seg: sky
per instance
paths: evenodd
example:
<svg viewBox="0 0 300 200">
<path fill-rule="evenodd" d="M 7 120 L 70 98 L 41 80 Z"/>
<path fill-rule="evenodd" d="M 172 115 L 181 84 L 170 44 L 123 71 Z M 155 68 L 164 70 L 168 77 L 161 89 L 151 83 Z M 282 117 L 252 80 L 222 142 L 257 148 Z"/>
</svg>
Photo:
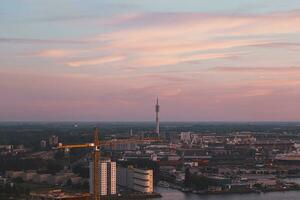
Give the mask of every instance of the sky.
<svg viewBox="0 0 300 200">
<path fill-rule="evenodd" d="M 155 101 L 158 96 L 161 107 L 160 117 L 162 121 L 300 121 L 300 0 L 162 0 L 31 0 L 0 0 L 0 121 L 150 121 L 155 119 Z"/>
</svg>

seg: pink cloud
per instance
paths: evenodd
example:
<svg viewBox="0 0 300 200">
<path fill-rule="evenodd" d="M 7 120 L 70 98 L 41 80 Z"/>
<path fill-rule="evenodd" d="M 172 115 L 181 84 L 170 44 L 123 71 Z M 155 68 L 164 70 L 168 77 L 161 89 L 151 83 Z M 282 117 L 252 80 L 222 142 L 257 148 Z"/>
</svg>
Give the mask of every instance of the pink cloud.
<svg viewBox="0 0 300 200">
<path fill-rule="evenodd" d="M 80 52 L 72 50 L 56 49 L 48 49 L 50 50 L 46 50 L 38 52 L 32 55 L 35 56 L 41 57 L 56 58 L 65 57 L 69 56 L 73 56 L 79 53 Z"/>
<path fill-rule="evenodd" d="M 71 67 L 82 66 L 90 66 L 95 65 L 100 66 L 110 63 L 127 68 L 135 68 L 156 67 L 200 60 L 220 60 L 236 53 L 236 48 L 279 48 L 294 45 L 290 42 L 282 41 L 278 39 L 269 38 L 268 35 L 279 35 L 296 33 L 300 32 L 299 23 L 300 25 L 300 11 L 295 11 L 291 12 L 273 13 L 258 15 L 237 15 L 194 13 L 129 13 L 115 16 L 111 18 L 100 20 L 108 25 L 114 25 L 122 23 L 125 28 L 105 33 L 96 36 L 79 40 L 96 44 L 89 47 L 78 47 L 71 50 L 55 49 L 51 49 L 37 53 L 38 56 L 57 58 L 62 58 L 74 55 L 87 59 L 72 60 L 65 58 L 66 65 Z M 102 58 L 99 54 L 104 52 L 107 54 L 122 55 Z M 140 26 L 131 26 L 136 23 Z M 249 36 L 261 36 L 259 38 Z"/>
<path fill-rule="evenodd" d="M 105 56 L 107 57 L 92 58 L 94 59 L 77 60 L 68 62 L 67 65 L 73 67 L 89 66 L 100 65 L 105 64 L 112 63 L 120 61 L 121 61 L 125 58 L 122 56 Z"/>
<path fill-rule="evenodd" d="M 222 72 L 235 72 L 239 73 L 243 72 L 247 73 L 256 72 L 280 72 L 278 73 L 287 72 L 300 72 L 300 67 L 217 67 L 212 69 L 215 70 Z"/>
<path fill-rule="evenodd" d="M 202 61 L 214 59 L 219 59 L 235 57 L 236 56 L 240 54 L 228 53 L 216 53 L 214 54 L 200 54 L 196 55 L 178 56 L 154 56 L 150 57 L 138 58 L 134 60 L 132 66 L 137 66 L 137 68 L 149 67 L 153 67 L 167 65 L 173 65 L 187 62 L 198 61 Z"/>
<path fill-rule="evenodd" d="M 136 28 L 129 28 L 101 35 L 92 39 L 97 41 L 106 42 L 106 44 L 98 49 L 108 51 L 117 50 L 126 54 L 133 60 L 133 64 L 138 63 L 137 67 L 148 66 L 152 64 L 159 67 L 159 61 L 162 65 L 177 64 L 179 59 L 186 60 L 191 60 L 191 54 L 201 57 L 202 51 L 214 51 L 210 54 L 221 54 L 220 51 L 229 50 L 236 48 L 244 47 L 263 48 L 267 46 L 272 48 L 272 44 L 286 43 L 282 41 L 266 39 L 268 34 L 278 34 L 295 33 L 300 32 L 299 24 L 300 20 L 300 15 L 298 11 L 293 12 L 275 13 L 260 15 L 237 15 L 233 16 L 225 15 L 209 15 L 193 13 L 175 14 L 161 14 L 157 13 L 148 15 L 146 14 L 135 15 L 131 23 L 138 21 L 151 21 L 151 16 L 156 16 L 162 20 L 156 21 L 147 26 L 140 26 Z M 260 39 L 248 37 L 252 35 L 261 35 L 266 37 Z M 231 39 L 215 39 L 219 37 L 231 37 Z M 242 39 L 233 38 L 238 35 L 246 38 Z M 155 59 L 160 56 L 164 59 Z M 132 67 L 132 62 L 127 63 Z M 215 57 L 211 59 L 219 59 L 219 57 Z"/>
<path fill-rule="evenodd" d="M 247 77 L 247 79 L 256 80 L 256 82 L 260 81 L 264 81 L 264 82 L 268 81 L 271 82 L 271 85 L 274 86 L 278 83 L 282 86 L 286 84 L 291 86 L 293 88 L 293 84 L 297 84 L 298 82 L 298 78 L 300 75 L 300 68 L 298 67 L 249 67 L 245 67 L 241 66 L 243 67 L 218 67 L 208 70 L 219 74 L 222 74 L 227 77 Z"/>
</svg>

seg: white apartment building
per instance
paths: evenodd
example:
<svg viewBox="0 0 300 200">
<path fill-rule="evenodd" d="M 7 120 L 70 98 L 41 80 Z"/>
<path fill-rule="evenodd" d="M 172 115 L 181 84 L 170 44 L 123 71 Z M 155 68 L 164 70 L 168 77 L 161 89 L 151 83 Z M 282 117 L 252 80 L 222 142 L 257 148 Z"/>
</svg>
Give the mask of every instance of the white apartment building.
<svg viewBox="0 0 300 200">
<path fill-rule="evenodd" d="M 100 195 L 104 196 L 111 195 L 116 195 L 117 191 L 116 186 L 116 162 L 112 162 L 109 160 L 104 160 L 99 162 L 99 174 L 100 186 L 99 184 Z M 89 181 L 90 189 L 90 193 L 93 193 L 93 162 L 90 162 L 89 170 L 90 172 L 90 177 Z"/>
</svg>

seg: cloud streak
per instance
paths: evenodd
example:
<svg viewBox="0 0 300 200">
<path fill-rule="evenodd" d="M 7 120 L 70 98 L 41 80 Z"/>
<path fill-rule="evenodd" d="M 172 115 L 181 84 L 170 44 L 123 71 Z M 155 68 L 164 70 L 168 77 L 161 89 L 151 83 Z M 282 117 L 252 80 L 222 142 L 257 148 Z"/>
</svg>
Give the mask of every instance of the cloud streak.
<svg viewBox="0 0 300 200">
<path fill-rule="evenodd" d="M 67 40 L 45 39 L 27 38 L 0 38 L 0 43 L 6 43 L 23 44 L 80 44 L 89 43 L 88 41 L 78 40 Z"/>
<path fill-rule="evenodd" d="M 71 67 L 91 66 L 98 65 L 113 63 L 116 62 L 121 61 L 125 58 L 122 56 L 105 56 L 107 57 L 103 57 L 92 59 L 79 60 L 68 62 L 67 65 Z"/>
<path fill-rule="evenodd" d="M 29 56 L 43 57 L 50 58 L 57 58 L 73 56 L 80 53 L 80 51 L 69 50 L 63 49 L 48 49 L 50 50 L 46 50 L 35 53 Z"/>
<path fill-rule="evenodd" d="M 211 69 L 214 70 L 222 72 L 227 72 L 231 73 L 234 72 L 241 73 L 258 72 L 280 72 L 278 73 L 287 72 L 300 72 L 300 67 L 218 67 Z"/>
</svg>

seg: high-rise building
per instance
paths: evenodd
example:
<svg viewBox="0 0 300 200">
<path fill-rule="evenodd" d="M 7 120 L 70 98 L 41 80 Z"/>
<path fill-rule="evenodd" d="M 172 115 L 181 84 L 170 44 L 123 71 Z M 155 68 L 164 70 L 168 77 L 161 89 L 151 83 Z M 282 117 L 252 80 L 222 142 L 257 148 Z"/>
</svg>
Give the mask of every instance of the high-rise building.
<svg viewBox="0 0 300 200">
<path fill-rule="evenodd" d="M 120 186 L 131 189 L 135 188 L 134 187 L 133 178 L 134 174 L 133 167 L 124 167 L 118 166 L 117 169 L 117 185 Z"/>
<path fill-rule="evenodd" d="M 158 99 L 157 97 L 156 107 L 155 105 L 156 117 L 156 133 L 158 137 L 160 133 L 159 116 L 159 112 L 160 108 L 158 100 Z"/>
<path fill-rule="evenodd" d="M 112 162 L 109 160 L 101 160 L 99 163 L 99 178 L 100 182 L 99 187 L 99 192 L 101 196 L 114 195 L 116 195 L 117 191 L 116 190 L 116 162 Z M 93 162 L 90 162 L 89 170 L 90 174 L 90 180 L 89 178 L 90 188 L 90 193 L 93 193 Z"/>
</svg>

